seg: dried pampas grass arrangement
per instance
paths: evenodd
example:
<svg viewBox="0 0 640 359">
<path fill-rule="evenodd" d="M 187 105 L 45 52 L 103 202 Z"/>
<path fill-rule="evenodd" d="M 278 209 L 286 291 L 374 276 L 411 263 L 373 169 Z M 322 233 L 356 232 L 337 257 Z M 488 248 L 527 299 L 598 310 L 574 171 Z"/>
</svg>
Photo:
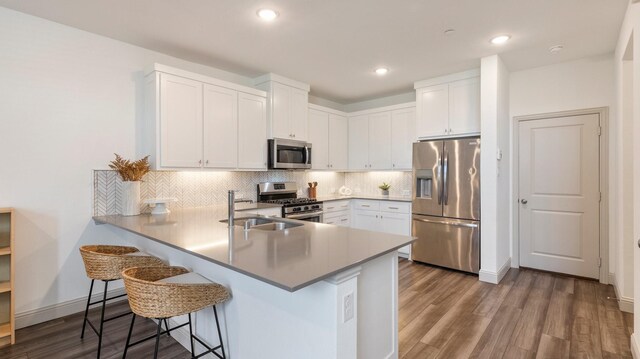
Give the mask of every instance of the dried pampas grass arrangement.
<svg viewBox="0 0 640 359">
<path fill-rule="evenodd" d="M 141 181 L 145 174 L 147 174 L 150 170 L 149 162 L 148 160 L 149 156 L 146 156 L 143 158 L 133 162 L 124 159 L 119 155 L 115 153 L 116 159 L 109 164 L 109 167 L 114 170 L 117 171 L 123 181 Z"/>
</svg>

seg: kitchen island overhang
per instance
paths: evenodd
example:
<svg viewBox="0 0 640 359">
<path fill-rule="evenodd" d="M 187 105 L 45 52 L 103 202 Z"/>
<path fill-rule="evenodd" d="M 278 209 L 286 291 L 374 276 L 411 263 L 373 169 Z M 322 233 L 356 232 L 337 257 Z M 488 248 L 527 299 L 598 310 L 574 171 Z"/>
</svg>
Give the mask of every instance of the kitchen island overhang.
<svg viewBox="0 0 640 359">
<path fill-rule="evenodd" d="M 223 308 L 224 336 L 231 358 L 296 358 L 378 358 L 397 357 L 397 312 L 398 308 L 397 249 L 412 242 L 413 238 L 307 222 L 293 221 L 303 225 L 282 231 L 245 230 L 240 226 L 229 227 L 219 221 L 227 216 L 223 207 L 208 207 L 178 210 L 163 216 L 140 215 L 131 217 L 115 216 L 94 217 L 95 224 L 109 224 L 105 227 L 113 235 L 165 260 L 171 264 L 184 266 L 228 287 L 234 296 Z M 197 315 L 196 331 L 206 338 L 212 338 L 210 316 L 206 311 Z M 177 339 L 187 348 L 189 341 Z"/>
</svg>

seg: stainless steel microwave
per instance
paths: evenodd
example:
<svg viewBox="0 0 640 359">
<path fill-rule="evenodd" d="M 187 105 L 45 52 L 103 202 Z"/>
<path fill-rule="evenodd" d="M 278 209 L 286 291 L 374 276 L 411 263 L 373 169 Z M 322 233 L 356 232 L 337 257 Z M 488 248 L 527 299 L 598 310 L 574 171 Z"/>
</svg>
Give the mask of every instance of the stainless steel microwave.
<svg viewBox="0 0 640 359">
<path fill-rule="evenodd" d="M 276 138 L 268 140 L 268 149 L 269 153 L 268 162 L 270 169 L 311 169 L 312 163 L 312 144 L 304 141 L 285 139 Z"/>
</svg>

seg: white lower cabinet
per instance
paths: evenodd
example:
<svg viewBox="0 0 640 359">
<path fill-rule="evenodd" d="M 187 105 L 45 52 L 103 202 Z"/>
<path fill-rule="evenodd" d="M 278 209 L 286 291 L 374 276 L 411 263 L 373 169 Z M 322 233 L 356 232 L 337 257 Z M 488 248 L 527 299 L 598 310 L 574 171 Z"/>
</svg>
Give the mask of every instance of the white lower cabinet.
<svg viewBox="0 0 640 359">
<path fill-rule="evenodd" d="M 324 213 L 323 218 L 323 223 L 327 224 L 331 224 L 344 227 L 351 227 L 350 200 L 342 200 L 338 201 L 329 201 L 324 203 L 323 208 Z"/>
<path fill-rule="evenodd" d="M 411 235 L 411 204 L 406 202 L 383 201 L 367 200 L 354 200 L 352 222 L 351 227 L 354 228 L 408 236 Z M 409 256 L 410 245 L 399 249 L 399 253 L 405 256 Z"/>
</svg>

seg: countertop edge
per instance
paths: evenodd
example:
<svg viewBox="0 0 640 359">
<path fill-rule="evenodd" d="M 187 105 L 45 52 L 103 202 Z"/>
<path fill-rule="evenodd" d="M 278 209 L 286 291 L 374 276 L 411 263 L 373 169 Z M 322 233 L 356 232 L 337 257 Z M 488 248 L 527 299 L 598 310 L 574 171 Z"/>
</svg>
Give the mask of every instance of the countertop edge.
<svg viewBox="0 0 640 359">
<path fill-rule="evenodd" d="M 412 198 L 408 197 L 386 197 L 364 196 L 355 196 L 351 195 L 353 196 L 349 196 L 329 197 L 327 198 L 319 197 L 318 200 L 323 202 L 327 202 L 345 200 L 365 200 L 382 201 L 401 202 L 412 203 Z"/>
<path fill-rule="evenodd" d="M 206 261 L 219 265 L 232 271 L 246 275 L 249 277 L 274 286 L 289 292 L 294 292 L 335 275 L 349 269 L 380 257 L 412 243 L 417 239 L 415 237 L 406 243 L 393 247 L 388 250 L 354 263 L 335 271 L 329 273 L 309 281 L 293 287 L 289 287 L 254 274 L 236 267 L 231 266 L 213 259 L 188 250 L 184 248 L 172 244 L 115 224 L 103 221 L 98 218 L 100 216 L 93 216 L 92 219 L 96 225 L 109 225 L 134 234 L 151 240 L 157 243 L 165 245 L 169 247 L 200 258 Z"/>
</svg>

